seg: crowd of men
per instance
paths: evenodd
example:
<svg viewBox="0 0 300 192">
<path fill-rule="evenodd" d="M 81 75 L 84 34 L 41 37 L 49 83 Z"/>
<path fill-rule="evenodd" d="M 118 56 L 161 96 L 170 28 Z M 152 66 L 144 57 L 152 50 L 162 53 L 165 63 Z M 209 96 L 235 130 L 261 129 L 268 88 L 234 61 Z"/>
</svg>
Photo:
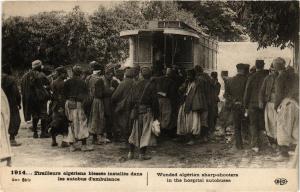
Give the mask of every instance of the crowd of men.
<svg viewBox="0 0 300 192">
<path fill-rule="evenodd" d="M 249 64 L 237 64 L 237 75 L 231 78 L 224 78 L 225 84 L 225 91 L 224 96 L 228 108 L 232 111 L 234 132 L 235 144 L 236 149 L 240 150 L 244 148 L 243 143 L 248 141 L 250 147 L 254 152 L 258 152 L 262 149 L 266 143 L 264 140 L 266 134 L 267 138 L 267 143 L 271 145 L 274 149 L 280 151 L 277 160 L 281 161 L 289 159 L 289 148 L 290 144 L 298 144 L 299 118 L 299 77 L 291 66 L 287 66 L 283 58 L 278 57 L 274 59 L 269 70 L 264 69 L 265 64 L 263 60 L 256 60 L 255 67 L 255 71 L 249 72 Z M 249 131 L 244 138 L 242 135 L 242 131 Z M 246 117 L 249 121 L 245 121 Z M 295 152 L 298 152 L 297 147 Z"/>
<path fill-rule="evenodd" d="M 208 142 L 213 137 L 218 117 L 223 118 L 231 112 L 233 119 L 235 148 L 242 151 L 245 142 L 249 142 L 250 148 L 257 153 L 262 147 L 262 135 L 266 132 L 269 142 L 276 148 L 280 148 L 280 157 L 288 158 L 289 144 L 298 142 L 298 84 L 298 76 L 291 67 L 285 67 L 285 60 L 277 57 L 273 62 L 270 70 L 264 70 L 264 60 L 256 60 L 255 69 L 249 70 L 250 65 L 241 63 L 236 65 L 237 69 L 237 75 L 229 78 L 222 74 L 225 86 L 224 97 L 226 101 L 225 107 L 219 115 L 218 110 L 220 86 L 217 71 L 207 75 L 200 65 L 195 65 L 193 69 L 184 70 L 175 66 L 164 70 L 158 67 L 129 67 L 121 70 L 118 65 L 111 64 L 103 65 L 95 61 L 89 64 L 90 70 L 84 70 L 78 65 L 73 66 L 71 76 L 65 67 L 58 67 L 53 74 L 47 77 L 42 71 L 43 67 L 41 60 L 32 61 L 32 69 L 23 76 L 21 82 L 21 96 L 16 81 L 12 75 L 10 66 L 2 65 L 2 88 L 8 97 L 11 113 L 11 119 L 9 127 L 11 146 L 21 145 L 15 140 L 20 124 L 19 108 L 23 107 L 25 121 L 32 121 L 33 138 L 38 138 L 38 123 L 41 119 L 41 129 L 40 138 L 52 137 L 52 147 L 57 146 L 56 136 L 60 134 L 64 136 L 60 147 L 69 147 L 71 151 L 81 150 L 86 151 L 93 150 L 93 146 L 87 143 L 87 139 L 91 136 L 93 145 L 115 142 L 123 142 L 127 144 L 129 152 L 127 159 L 133 159 L 135 150 L 137 147 L 140 161 L 150 159 L 146 154 L 147 147 L 155 145 L 161 140 L 169 138 L 192 145 L 199 141 Z M 249 126 L 245 121 L 249 117 Z"/>
</svg>

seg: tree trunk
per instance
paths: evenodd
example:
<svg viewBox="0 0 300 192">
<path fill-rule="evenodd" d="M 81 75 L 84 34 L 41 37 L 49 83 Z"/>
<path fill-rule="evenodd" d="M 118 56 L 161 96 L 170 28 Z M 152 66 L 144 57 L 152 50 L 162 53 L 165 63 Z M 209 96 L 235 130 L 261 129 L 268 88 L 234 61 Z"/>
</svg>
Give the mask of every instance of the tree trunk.
<svg viewBox="0 0 300 192">
<path fill-rule="evenodd" d="M 299 69 L 300 57 L 299 59 L 300 53 L 299 45 L 300 37 L 300 32 L 295 39 L 294 44 L 294 62 L 293 67 L 295 68 L 295 72 L 296 70 L 299 74 Z"/>
<path fill-rule="evenodd" d="M 294 67 L 296 72 L 299 73 L 299 71 L 300 57 L 299 59 L 300 53 L 299 45 L 300 37 L 299 26 L 300 18 L 299 20 L 300 15 L 299 8 L 298 11 L 298 21 L 296 22 L 297 26 L 297 28 L 296 26 L 297 31 L 295 31 L 294 42 L 294 62 L 293 67 Z M 300 9 L 300 5 L 299 3 L 299 7 Z"/>
</svg>

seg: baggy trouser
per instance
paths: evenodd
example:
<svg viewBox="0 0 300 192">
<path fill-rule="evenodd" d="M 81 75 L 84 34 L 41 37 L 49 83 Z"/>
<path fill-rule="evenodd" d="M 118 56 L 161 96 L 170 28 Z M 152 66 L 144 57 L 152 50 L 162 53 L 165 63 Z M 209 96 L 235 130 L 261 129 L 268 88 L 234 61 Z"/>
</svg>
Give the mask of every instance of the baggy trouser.
<svg viewBox="0 0 300 192">
<path fill-rule="evenodd" d="M 299 106 L 297 102 L 289 98 L 285 98 L 281 103 L 279 107 L 278 106 L 277 125 L 277 140 L 281 153 L 281 155 L 286 156 L 288 156 L 288 145 L 292 144 L 296 144 L 298 143 L 299 127 Z"/>
<path fill-rule="evenodd" d="M 65 112 L 68 119 L 71 123 L 69 127 L 69 133 L 68 138 L 69 136 L 69 142 L 74 142 L 77 140 L 82 140 L 88 138 L 89 134 L 89 130 L 87 124 L 87 120 L 86 116 L 82 107 L 82 103 L 77 101 L 78 102 L 75 101 L 67 100 L 65 106 Z"/>
</svg>

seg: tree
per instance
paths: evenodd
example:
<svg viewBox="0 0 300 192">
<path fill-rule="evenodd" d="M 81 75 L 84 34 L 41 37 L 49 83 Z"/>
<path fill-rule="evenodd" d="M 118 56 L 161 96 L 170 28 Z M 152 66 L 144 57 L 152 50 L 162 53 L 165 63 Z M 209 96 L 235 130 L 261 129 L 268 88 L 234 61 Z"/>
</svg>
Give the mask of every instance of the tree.
<svg viewBox="0 0 300 192">
<path fill-rule="evenodd" d="M 71 12 L 66 15 L 66 20 L 64 24 L 67 43 L 68 52 L 70 60 L 70 62 L 74 63 L 81 62 L 86 60 L 87 49 L 90 38 L 88 26 L 88 20 L 84 12 L 81 11 L 79 6 L 75 6 Z"/>
<path fill-rule="evenodd" d="M 245 40 L 246 38 L 245 28 L 238 22 L 238 16 L 236 12 L 232 8 L 228 2 L 224 2 L 202 1 L 179 1 L 178 3 L 180 7 L 192 13 L 201 27 L 203 28 L 204 32 L 212 36 L 218 37 L 219 41 L 238 41 Z"/>
<path fill-rule="evenodd" d="M 30 38 L 30 34 L 28 31 L 27 24 L 28 26 L 27 20 L 22 17 L 9 17 L 3 21 L 2 28 L 2 64 L 9 64 L 14 68 L 21 68 L 21 69 L 26 66 L 26 64 L 30 62 L 30 59 L 27 58 L 30 57 L 29 51 L 33 49 L 30 44 L 28 40 Z"/>
<path fill-rule="evenodd" d="M 144 25 L 145 21 L 143 16 L 139 10 L 139 2 L 125 2 L 116 7 L 108 9 L 101 6 L 91 15 L 89 19 L 91 24 L 90 29 L 90 34 L 92 39 L 91 43 L 92 43 L 89 47 L 89 60 L 96 60 L 102 63 L 106 64 L 110 62 L 116 63 L 122 61 L 127 58 L 128 54 L 128 42 L 119 36 L 119 31 L 133 29 L 142 27 Z"/>
<path fill-rule="evenodd" d="M 199 27 L 197 19 L 194 17 L 192 13 L 186 10 L 180 9 L 180 8 L 177 3 L 168 1 L 152 1 L 148 2 L 144 2 L 142 5 L 141 11 L 147 21 L 154 20 L 177 20 L 182 21 L 195 27 Z M 201 27 L 200 30 L 202 30 Z"/>
<path fill-rule="evenodd" d="M 53 12 L 44 12 L 28 17 L 27 20 L 28 24 L 27 25 L 29 35 L 30 33 L 30 37 L 28 40 L 32 50 L 29 50 L 30 52 L 28 57 L 32 60 L 39 59 L 43 61 L 43 63 L 55 66 L 61 65 L 66 63 L 68 58 L 67 54 L 67 50 L 66 35 L 64 26 L 65 20 L 65 13 L 63 12 L 51 11 Z"/>
<path fill-rule="evenodd" d="M 255 2 L 243 2 L 244 6 L 242 10 L 243 17 L 244 23 L 250 36 L 252 40 L 259 42 L 259 48 L 264 48 L 268 46 L 272 46 L 279 47 L 282 49 L 288 46 L 290 47 L 294 47 L 295 57 L 295 67 L 299 68 L 298 67 L 299 61 L 299 38 L 298 34 L 299 30 L 299 2 L 297 1 L 259 1 Z"/>
</svg>

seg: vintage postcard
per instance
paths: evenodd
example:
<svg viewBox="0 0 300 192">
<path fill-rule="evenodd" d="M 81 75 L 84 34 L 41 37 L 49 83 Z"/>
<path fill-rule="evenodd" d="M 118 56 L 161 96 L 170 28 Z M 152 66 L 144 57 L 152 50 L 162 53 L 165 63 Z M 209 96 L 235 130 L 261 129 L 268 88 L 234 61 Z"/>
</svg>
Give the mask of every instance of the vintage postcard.
<svg viewBox="0 0 300 192">
<path fill-rule="evenodd" d="M 68 191 L 249 191 L 298 191 L 299 132 L 299 1 L 3 1 L 1 18 L 1 86 L 0 167 L 0 191 L 6 192 L 35 191 L 43 192 Z"/>
</svg>

